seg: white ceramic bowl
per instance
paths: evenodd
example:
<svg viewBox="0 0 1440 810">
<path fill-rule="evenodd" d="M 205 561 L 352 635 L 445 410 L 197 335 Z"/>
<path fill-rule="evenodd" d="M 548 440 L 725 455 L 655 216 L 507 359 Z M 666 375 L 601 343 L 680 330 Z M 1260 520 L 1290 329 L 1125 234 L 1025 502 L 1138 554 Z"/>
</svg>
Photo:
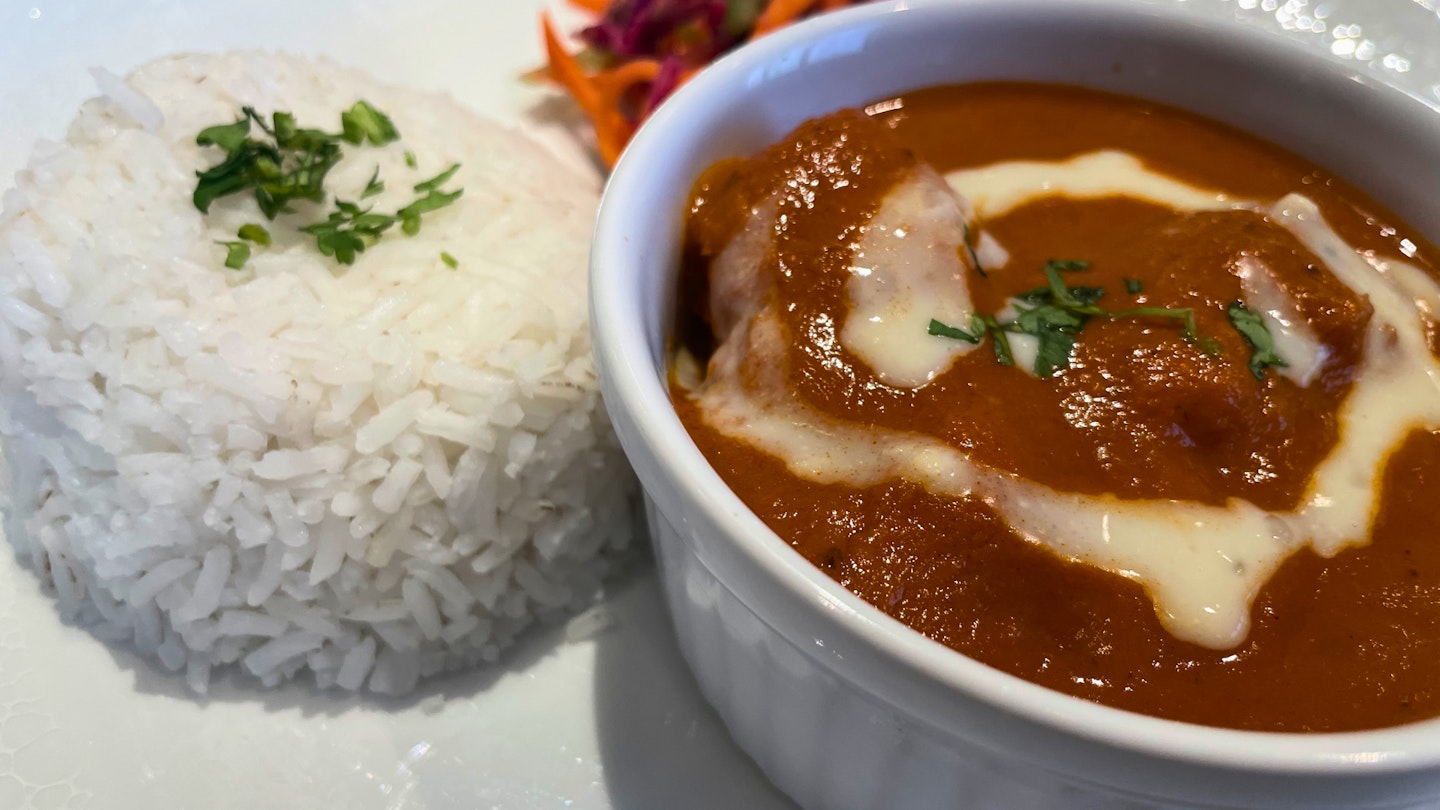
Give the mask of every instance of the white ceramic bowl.
<svg viewBox="0 0 1440 810">
<path fill-rule="evenodd" d="M 691 442 L 666 396 L 666 345 L 672 319 L 683 206 L 697 174 L 718 158 L 755 153 L 807 118 L 925 86 L 996 79 L 1076 83 L 1176 104 L 1281 143 L 1360 185 L 1435 240 L 1440 234 L 1440 114 L 1360 74 L 1268 35 L 1189 15 L 1175 5 L 1054 0 L 909 1 L 857 7 L 774 34 L 718 63 L 677 94 L 640 132 L 615 170 L 604 197 L 592 255 L 592 315 L 607 406 L 647 494 L 652 533 L 679 642 L 705 693 L 739 742 L 783 790 L 810 808 L 1058 808 L 1127 806 L 1303 807 L 1428 806 L 1440 801 L 1440 720 L 1374 732 L 1321 735 L 1279 735 L 1200 727 L 1123 712 L 1060 694 L 990 669 L 913 632 L 840 587 L 778 538 L 729 491 Z"/>
</svg>

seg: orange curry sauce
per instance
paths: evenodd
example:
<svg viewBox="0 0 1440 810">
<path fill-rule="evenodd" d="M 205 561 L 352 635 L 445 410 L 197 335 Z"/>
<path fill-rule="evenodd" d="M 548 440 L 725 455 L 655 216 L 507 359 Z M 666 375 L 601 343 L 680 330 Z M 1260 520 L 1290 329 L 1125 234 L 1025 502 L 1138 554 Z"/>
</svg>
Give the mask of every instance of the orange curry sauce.
<svg viewBox="0 0 1440 810">
<path fill-rule="evenodd" d="M 967 277 L 977 312 L 996 312 L 1009 297 L 1044 283 L 1038 270 L 1050 259 L 1086 260 L 1091 267 L 1066 281 L 1106 288 L 1105 306 L 1194 307 L 1199 333 L 1219 340 L 1218 354 L 1185 341 L 1174 323 L 1152 319 L 1094 320 L 1081 333 L 1072 365 L 1044 380 L 998 364 L 988 345 L 967 354 L 931 383 L 914 390 L 887 387 L 833 338 L 845 315 L 850 240 L 917 159 L 944 172 L 1007 160 L 1056 160 L 1099 149 L 1124 149 L 1178 180 L 1265 202 L 1295 191 L 1314 199 L 1332 226 L 1356 248 L 1399 259 L 1404 237 L 1421 247 L 1410 260 L 1433 274 L 1435 251 L 1364 194 L 1281 149 L 1179 110 L 1106 94 L 1052 85 L 983 84 L 907 93 L 898 109 L 869 118 L 849 112 L 811 122 L 754 160 L 722 162 L 700 179 L 689 227 L 680 340 L 703 360 L 711 350 L 705 276 L 709 261 L 741 228 L 754 205 L 798 172 L 816 183 L 812 207 L 772 250 L 789 338 L 786 379 L 798 401 L 839 420 L 927 434 L 961 449 L 978 461 L 1067 492 L 1219 502 L 1240 497 L 1272 511 L 1294 509 L 1312 470 L 1337 442 L 1336 410 L 1351 386 L 1370 306 L 1335 279 L 1286 231 L 1247 212 L 1184 213 L 1124 198 L 1081 201 L 1048 197 L 981 225 L 1011 253 L 1004 271 Z M 678 412 L 708 460 L 745 503 L 816 566 L 875 606 L 943 644 L 1004 671 L 1069 694 L 1145 714 L 1224 727 L 1282 731 L 1343 731 L 1399 724 L 1440 715 L 1440 552 L 1432 509 L 1440 500 L 1440 434 L 1415 434 L 1389 461 L 1381 481 L 1382 505 L 1370 544 L 1324 560 L 1306 548 L 1289 559 L 1256 598 L 1250 636 L 1235 649 L 1214 650 L 1179 641 L 1164 630 L 1140 585 L 1024 542 L 984 503 L 937 497 L 916 484 L 894 481 L 866 488 L 817 484 L 790 474 L 781 461 L 714 430 L 678 382 L 671 384 Z M 1244 252 L 1271 267 L 1332 354 L 1317 381 L 1304 389 L 1270 370 L 1258 381 L 1246 366 L 1250 349 L 1226 318 L 1225 305 L 1242 297 L 1240 281 L 1228 270 Z M 1123 280 L 1140 279 L 1142 293 L 1128 295 Z"/>
</svg>

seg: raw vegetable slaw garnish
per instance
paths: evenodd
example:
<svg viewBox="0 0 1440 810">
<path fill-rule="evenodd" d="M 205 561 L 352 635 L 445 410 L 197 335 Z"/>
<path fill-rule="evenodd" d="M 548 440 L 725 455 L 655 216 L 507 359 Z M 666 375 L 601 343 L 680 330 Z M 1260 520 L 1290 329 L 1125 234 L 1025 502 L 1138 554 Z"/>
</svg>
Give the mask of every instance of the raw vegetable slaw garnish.
<svg viewBox="0 0 1440 810">
<path fill-rule="evenodd" d="M 710 62 L 737 46 L 810 15 L 860 3 L 866 0 L 569 0 L 571 4 L 599 16 L 595 23 L 577 33 L 584 47 L 572 53 L 563 43 L 547 13 L 540 17 L 548 62 L 542 74 L 561 86 L 578 104 L 594 128 L 598 151 L 606 166 L 613 166 L 630 137 L 666 97 Z"/>
</svg>

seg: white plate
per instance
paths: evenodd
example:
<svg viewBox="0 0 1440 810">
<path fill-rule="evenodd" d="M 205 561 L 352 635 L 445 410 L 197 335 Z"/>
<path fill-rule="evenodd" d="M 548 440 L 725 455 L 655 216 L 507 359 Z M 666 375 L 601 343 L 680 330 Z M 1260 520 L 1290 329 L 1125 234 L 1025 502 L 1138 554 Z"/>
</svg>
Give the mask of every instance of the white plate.
<svg viewBox="0 0 1440 810">
<path fill-rule="evenodd" d="M 501 667 L 442 680 L 401 703 L 325 694 L 295 685 L 266 693 L 220 681 L 206 701 L 193 698 L 176 679 L 59 621 L 32 577 L 0 551 L 0 810 L 85 807 L 107 810 L 336 808 L 340 810 L 468 810 L 472 808 L 781 808 L 790 806 L 732 743 L 699 696 L 671 638 L 652 570 L 645 566 L 617 584 L 608 603 L 618 622 L 589 641 L 566 642 L 560 629 L 543 630 L 510 652 Z M 328 54 L 400 84 L 450 92 L 464 103 L 530 128 L 577 160 L 545 94 L 516 80 L 541 58 L 535 19 L 543 0 L 233 0 L 229 2 L 12 0 L 0 7 L 0 179 L 22 166 L 36 137 L 59 137 L 78 103 L 94 91 L 86 69 L 96 64 L 120 72 L 168 51 L 256 47 Z M 1440 22 L 1433 0 L 1151 0 L 1184 3 L 1198 14 L 1234 17 L 1239 24 L 1263 27 L 1340 58 L 1367 61 L 1376 74 L 1440 108 Z"/>
</svg>

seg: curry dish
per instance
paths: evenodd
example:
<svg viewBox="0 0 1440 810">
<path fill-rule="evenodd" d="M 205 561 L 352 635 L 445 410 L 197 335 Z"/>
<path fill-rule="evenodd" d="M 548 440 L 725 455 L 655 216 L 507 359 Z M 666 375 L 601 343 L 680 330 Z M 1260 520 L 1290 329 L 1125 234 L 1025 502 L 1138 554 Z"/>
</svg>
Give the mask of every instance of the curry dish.
<svg viewBox="0 0 1440 810">
<path fill-rule="evenodd" d="M 1440 410 L 1434 385 L 1435 249 L 1357 189 L 1277 147 L 1182 111 L 1108 94 L 1058 86 L 987 84 L 930 89 L 808 122 L 759 156 L 717 163 L 695 185 L 689 215 L 672 397 L 683 422 L 718 474 L 759 517 L 830 577 L 913 629 L 993 667 L 1062 692 L 1149 715 L 1224 727 L 1285 731 L 1343 731 L 1390 726 L 1440 715 L 1440 549 L 1430 508 L 1440 500 Z"/>
</svg>

